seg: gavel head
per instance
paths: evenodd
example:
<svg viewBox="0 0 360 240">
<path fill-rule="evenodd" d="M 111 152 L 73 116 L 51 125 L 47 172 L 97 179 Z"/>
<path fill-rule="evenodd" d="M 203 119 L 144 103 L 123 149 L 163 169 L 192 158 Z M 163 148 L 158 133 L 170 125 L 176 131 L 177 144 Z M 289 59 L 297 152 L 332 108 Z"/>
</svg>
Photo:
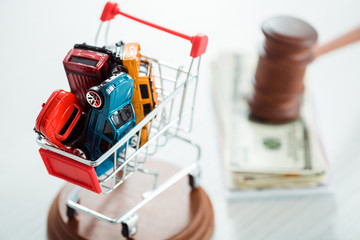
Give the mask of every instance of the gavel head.
<svg viewBox="0 0 360 240">
<path fill-rule="evenodd" d="M 262 30 L 265 36 L 265 40 L 260 50 L 258 63 L 253 82 L 253 91 L 248 100 L 251 117 L 257 119 L 267 122 L 278 123 L 282 123 L 294 120 L 299 116 L 304 88 L 304 76 L 307 65 L 314 60 L 313 48 L 317 41 L 318 35 L 315 29 L 309 24 L 302 20 L 293 17 L 281 16 L 266 19 L 262 26 Z"/>
</svg>

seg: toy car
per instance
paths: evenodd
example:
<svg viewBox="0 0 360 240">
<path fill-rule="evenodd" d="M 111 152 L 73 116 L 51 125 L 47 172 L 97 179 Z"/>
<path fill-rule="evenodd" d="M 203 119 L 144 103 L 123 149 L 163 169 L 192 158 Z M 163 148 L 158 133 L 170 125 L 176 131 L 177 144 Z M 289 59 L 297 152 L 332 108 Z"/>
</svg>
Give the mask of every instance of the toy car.
<svg viewBox="0 0 360 240">
<path fill-rule="evenodd" d="M 85 104 L 85 92 L 91 87 L 99 84 L 110 76 L 111 74 L 123 72 L 128 72 L 134 81 L 134 93 L 132 102 L 134 107 L 136 119 L 136 123 L 140 122 L 158 103 L 158 97 L 155 86 L 151 63 L 146 60 L 141 60 L 140 47 L 139 43 L 129 43 L 125 44 L 121 41 L 115 45 L 115 52 L 105 48 L 101 48 L 92 46 L 85 44 L 77 44 L 72 48 L 63 61 L 71 90 L 79 99 L 82 103 L 84 108 L 88 110 L 88 105 Z M 148 129 L 149 125 L 145 125 L 142 130 L 140 140 L 140 146 L 147 142 L 148 136 Z"/>
<path fill-rule="evenodd" d="M 42 105 L 42 109 L 37 117 L 36 122 L 35 130 L 43 135 L 47 140 L 61 149 L 71 153 L 72 147 L 76 146 L 81 140 L 81 133 L 84 126 L 85 118 L 83 114 L 83 110 L 78 99 L 77 99 L 75 95 L 69 92 L 60 89 L 53 92 L 47 101 L 47 102 Z"/>
<path fill-rule="evenodd" d="M 89 88 L 93 86 L 98 85 L 112 75 L 114 69 L 119 66 L 123 66 L 121 60 L 117 57 L 116 57 L 115 53 L 107 49 L 88 45 L 84 43 L 85 44 L 75 44 L 73 49 L 70 50 L 63 61 L 64 66 L 71 91 L 80 101 L 82 105 L 85 109 L 88 109 L 89 105 L 87 105 L 85 97 L 86 92 Z M 126 71 L 125 69 L 122 71 Z"/>
<path fill-rule="evenodd" d="M 136 119 L 136 123 L 140 122 L 149 112 L 153 110 L 156 105 L 158 105 L 158 96 L 156 90 L 152 68 L 152 66 L 150 62 L 146 60 L 141 60 L 140 47 L 139 43 L 127 43 L 124 47 L 122 60 L 123 64 L 128 70 L 129 74 L 134 80 L 134 87 L 133 104 L 135 111 Z M 140 146 L 146 142 L 148 138 L 148 124 L 143 127 L 141 134 L 141 141 Z"/>
<path fill-rule="evenodd" d="M 83 154 L 88 159 L 93 161 L 97 159 L 120 140 L 135 124 L 135 116 L 132 104 L 132 98 L 133 94 L 134 82 L 127 73 L 121 73 L 111 77 L 99 85 L 89 89 L 86 94 L 86 98 L 91 107 L 83 145 L 81 148 L 77 148 L 76 151 Z M 113 166 L 113 157 L 110 157 L 95 168 L 96 172 L 99 177 Z M 118 150 L 118 154 L 122 151 L 125 145 Z"/>
</svg>

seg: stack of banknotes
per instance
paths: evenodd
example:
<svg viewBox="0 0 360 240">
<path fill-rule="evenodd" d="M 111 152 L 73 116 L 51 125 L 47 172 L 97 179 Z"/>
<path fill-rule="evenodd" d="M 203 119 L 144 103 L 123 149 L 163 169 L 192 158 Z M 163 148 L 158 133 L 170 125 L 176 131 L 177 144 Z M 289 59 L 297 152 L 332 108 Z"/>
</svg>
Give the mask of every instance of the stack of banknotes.
<svg viewBox="0 0 360 240">
<path fill-rule="evenodd" d="M 248 104 L 246 100 L 250 93 L 252 81 L 257 61 L 256 55 L 246 54 L 223 53 L 212 65 L 213 87 L 213 95 L 221 132 L 221 143 L 226 184 L 228 189 L 234 191 L 241 190 L 290 189 L 320 188 L 328 183 L 328 165 L 319 139 L 317 134 L 310 93 L 306 91 L 304 97 L 301 115 L 297 120 L 283 124 L 268 124 L 250 120 Z"/>
</svg>

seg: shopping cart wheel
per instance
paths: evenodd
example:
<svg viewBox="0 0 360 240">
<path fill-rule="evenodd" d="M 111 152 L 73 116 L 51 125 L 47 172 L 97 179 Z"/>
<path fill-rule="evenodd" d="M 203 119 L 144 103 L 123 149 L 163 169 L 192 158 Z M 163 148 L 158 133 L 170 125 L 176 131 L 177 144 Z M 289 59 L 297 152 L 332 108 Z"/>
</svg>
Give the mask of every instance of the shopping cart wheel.
<svg viewBox="0 0 360 240">
<path fill-rule="evenodd" d="M 193 172 L 192 171 L 189 175 L 189 184 L 192 189 L 194 189 L 198 187 L 199 187 L 200 174 L 201 172 L 200 173 L 200 168 L 195 169 Z"/>
<path fill-rule="evenodd" d="M 68 206 L 67 207 L 66 213 L 69 219 L 70 220 L 71 220 L 75 219 L 77 212 L 72 208 Z"/>
<path fill-rule="evenodd" d="M 129 217 L 129 218 L 122 222 L 122 232 L 121 230 L 122 235 L 126 238 L 129 238 L 136 233 L 137 229 L 137 225 L 139 217 L 137 214 L 134 214 Z"/>
<path fill-rule="evenodd" d="M 193 189 L 197 188 L 198 184 L 197 183 L 196 177 L 192 176 L 194 175 L 189 174 L 189 184 L 192 189 Z"/>
</svg>

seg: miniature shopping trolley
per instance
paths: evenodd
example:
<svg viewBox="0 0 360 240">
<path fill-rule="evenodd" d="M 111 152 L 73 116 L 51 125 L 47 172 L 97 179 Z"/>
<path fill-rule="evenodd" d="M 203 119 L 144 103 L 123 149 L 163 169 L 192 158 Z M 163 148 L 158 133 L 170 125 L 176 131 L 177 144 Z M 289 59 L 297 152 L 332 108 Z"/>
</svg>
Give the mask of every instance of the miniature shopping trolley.
<svg viewBox="0 0 360 240">
<path fill-rule="evenodd" d="M 67 214 L 69 218 L 74 218 L 76 212 L 81 212 L 110 223 L 122 224 L 122 233 L 126 238 L 136 233 L 136 226 L 138 219 L 137 211 L 148 202 L 184 177 L 189 176 L 189 183 L 192 188 L 197 188 L 200 171 L 199 161 L 200 157 L 200 147 L 184 136 L 191 132 L 201 56 L 206 50 L 208 39 L 205 35 L 188 36 L 134 17 L 119 10 L 117 3 L 107 2 L 101 16 L 101 23 L 95 39 L 97 39 L 103 23 L 112 20 L 118 14 L 163 31 L 190 41 L 192 45 L 190 54 L 191 60 L 188 67 L 176 66 L 145 56 L 141 56 L 142 60 L 151 63 L 153 67 L 156 88 L 158 99 L 158 105 L 151 111 L 128 132 L 112 147 L 96 160 L 91 161 L 58 148 L 50 143 L 39 133 L 36 140 L 40 148 L 40 152 L 49 173 L 79 186 L 69 196 L 67 202 Z M 116 218 L 111 218 L 84 206 L 79 203 L 79 192 L 84 188 L 99 193 L 106 194 L 110 193 L 137 171 L 154 175 L 153 188 L 144 194 L 142 200 L 120 216 Z M 177 139 L 184 142 L 195 149 L 194 161 L 184 167 L 161 184 L 158 184 L 158 172 L 143 167 L 144 163 L 171 139 Z M 112 159 L 112 168 L 104 174 L 98 176 L 94 169 L 109 159 Z M 147 124 L 148 137 L 146 141 L 141 142 L 140 137 Z"/>
</svg>

